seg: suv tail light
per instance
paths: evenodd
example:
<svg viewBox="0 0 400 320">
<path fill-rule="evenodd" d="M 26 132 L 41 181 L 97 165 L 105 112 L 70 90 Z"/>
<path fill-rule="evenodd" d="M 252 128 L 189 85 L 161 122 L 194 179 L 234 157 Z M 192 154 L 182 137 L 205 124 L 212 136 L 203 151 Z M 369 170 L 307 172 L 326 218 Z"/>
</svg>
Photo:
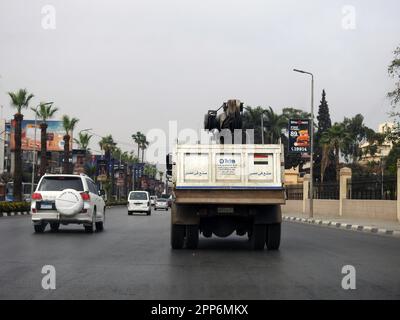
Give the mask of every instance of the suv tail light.
<svg viewBox="0 0 400 320">
<path fill-rule="evenodd" d="M 36 200 L 37 201 L 42 200 L 42 195 L 39 193 L 33 193 L 31 198 L 32 200 Z"/>
<path fill-rule="evenodd" d="M 81 196 L 84 202 L 85 201 L 90 201 L 90 197 L 89 193 L 83 192 L 82 191 Z"/>
</svg>

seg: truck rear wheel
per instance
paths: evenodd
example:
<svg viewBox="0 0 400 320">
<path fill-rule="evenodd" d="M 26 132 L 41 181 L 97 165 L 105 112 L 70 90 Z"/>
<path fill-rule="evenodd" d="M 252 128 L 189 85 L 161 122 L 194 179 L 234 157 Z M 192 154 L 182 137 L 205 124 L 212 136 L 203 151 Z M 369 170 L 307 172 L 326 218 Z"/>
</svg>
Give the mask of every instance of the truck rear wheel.
<svg viewBox="0 0 400 320">
<path fill-rule="evenodd" d="M 186 245 L 187 249 L 195 249 L 198 247 L 199 237 L 199 226 L 197 225 L 187 225 L 186 228 Z"/>
<path fill-rule="evenodd" d="M 267 225 L 266 240 L 266 245 L 268 250 L 278 250 L 280 245 L 281 233 L 281 223 L 276 223 L 278 224 L 273 224 Z"/>
<path fill-rule="evenodd" d="M 266 242 L 266 225 L 261 224 L 259 225 L 253 225 L 253 229 L 251 233 L 250 238 L 251 245 L 254 250 L 263 250 Z"/>
<path fill-rule="evenodd" d="M 184 244 L 185 232 L 185 227 L 186 226 L 182 225 L 171 224 L 171 245 L 172 249 L 182 249 Z"/>
</svg>

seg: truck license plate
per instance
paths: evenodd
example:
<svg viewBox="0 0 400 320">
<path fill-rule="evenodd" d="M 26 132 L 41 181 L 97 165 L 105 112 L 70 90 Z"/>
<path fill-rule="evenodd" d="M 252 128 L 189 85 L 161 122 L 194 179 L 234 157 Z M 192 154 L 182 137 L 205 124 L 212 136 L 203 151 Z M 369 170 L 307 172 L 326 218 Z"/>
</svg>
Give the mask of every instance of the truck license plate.
<svg viewBox="0 0 400 320">
<path fill-rule="evenodd" d="M 234 213 L 234 208 L 232 207 L 218 207 L 217 210 L 218 213 Z"/>
</svg>

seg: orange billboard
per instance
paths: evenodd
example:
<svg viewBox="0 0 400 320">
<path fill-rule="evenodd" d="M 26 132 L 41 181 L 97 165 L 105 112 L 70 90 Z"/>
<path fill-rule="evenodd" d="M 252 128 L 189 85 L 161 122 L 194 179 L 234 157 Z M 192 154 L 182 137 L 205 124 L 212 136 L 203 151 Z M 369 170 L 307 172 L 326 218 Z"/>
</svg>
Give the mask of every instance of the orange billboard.
<svg viewBox="0 0 400 320">
<path fill-rule="evenodd" d="M 21 124 L 21 146 L 22 150 L 27 151 L 33 151 L 36 143 L 36 150 L 40 151 L 41 137 L 40 121 L 37 121 L 36 128 L 36 141 L 35 138 L 35 120 L 23 120 Z M 62 125 L 62 121 L 47 121 L 48 126 L 47 129 L 47 151 L 63 151 L 64 147 L 64 143 L 63 136 L 65 135 L 65 131 Z M 10 144 L 11 150 L 15 150 L 15 120 L 12 120 L 11 125 Z M 72 141 L 70 141 L 70 151 L 72 148 Z"/>
</svg>

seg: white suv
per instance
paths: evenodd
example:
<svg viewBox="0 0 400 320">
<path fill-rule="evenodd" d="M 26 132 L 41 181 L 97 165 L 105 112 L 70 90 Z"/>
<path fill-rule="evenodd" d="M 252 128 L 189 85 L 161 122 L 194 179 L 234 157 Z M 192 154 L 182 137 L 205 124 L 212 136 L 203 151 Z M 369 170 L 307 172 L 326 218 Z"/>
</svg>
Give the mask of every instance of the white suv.
<svg viewBox="0 0 400 320">
<path fill-rule="evenodd" d="M 48 223 L 52 231 L 58 231 L 60 224 L 83 224 L 86 232 L 102 231 L 104 229 L 105 217 L 105 203 L 101 195 L 104 192 L 99 192 L 96 185 L 91 178 L 83 174 L 79 175 L 57 174 L 45 174 L 40 180 L 36 189 L 32 196 L 31 207 L 31 216 L 35 232 L 40 233 L 44 232 Z"/>
</svg>

